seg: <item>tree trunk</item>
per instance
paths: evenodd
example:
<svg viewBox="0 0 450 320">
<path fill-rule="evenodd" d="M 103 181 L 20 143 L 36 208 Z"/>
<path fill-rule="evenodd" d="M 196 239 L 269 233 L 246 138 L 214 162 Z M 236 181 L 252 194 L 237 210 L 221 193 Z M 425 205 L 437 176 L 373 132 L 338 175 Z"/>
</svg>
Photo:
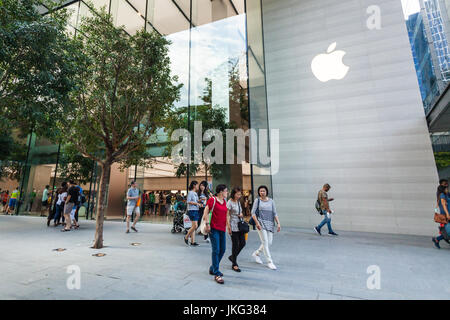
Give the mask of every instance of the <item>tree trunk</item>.
<svg viewBox="0 0 450 320">
<path fill-rule="evenodd" d="M 111 162 L 107 161 L 102 167 L 102 173 L 100 185 L 100 195 L 99 199 L 100 201 L 97 214 L 96 221 L 96 228 L 95 239 L 94 244 L 92 248 L 99 249 L 103 247 L 103 226 L 105 213 L 107 206 L 108 198 L 108 191 L 110 179 L 111 167 Z"/>
</svg>

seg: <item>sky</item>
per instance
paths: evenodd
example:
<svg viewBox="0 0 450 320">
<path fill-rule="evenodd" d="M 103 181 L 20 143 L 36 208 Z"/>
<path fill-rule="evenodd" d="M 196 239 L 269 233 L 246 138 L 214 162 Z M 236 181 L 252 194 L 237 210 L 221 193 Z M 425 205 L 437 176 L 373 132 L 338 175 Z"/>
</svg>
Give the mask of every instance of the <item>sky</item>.
<svg viewBox="0 0 450 320">
<path fill-rule="evenodd" d="M 238 58 L 246 53 L 245 28 L 245 15 L 239 15 L 196 27 L 192 31 L 191 82 L 191 104 L 193 105 L 202 103 L 198 96 L 202 95 L 205 84 L 204 77 L 212 78 L 213 82 L 213 104 L 217 104 L 223 107 L 227 107 L 229 98 L 228 87 L 228 74 L 227 61 L 231 58 Z M 175 104 L 178 106 L 187 106 L 187 100 L 188 80 L 189 72 L 189 29 L 173 34 L 166 36 L 172 43 L 169 48 L 169 55 L 171 62 L 172 73 L 179 76 L 179 83 L 184 83 L 181 94 L 181 101 Z"/>
<path fill-rule="evenodd" d="M 406 21 L 410 15 L 416 13 L 420 11 L 420 5 L 419 0 L 401 0 L 403 9 L 404 16 Z"/>
</svg>

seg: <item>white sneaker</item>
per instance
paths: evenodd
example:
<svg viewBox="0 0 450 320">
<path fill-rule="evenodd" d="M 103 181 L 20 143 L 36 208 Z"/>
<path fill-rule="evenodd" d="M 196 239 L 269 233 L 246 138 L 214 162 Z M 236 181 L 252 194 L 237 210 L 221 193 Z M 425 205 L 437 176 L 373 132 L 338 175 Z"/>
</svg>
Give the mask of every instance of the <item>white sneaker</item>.
<svg viewBox="0 0 450 320">
<path fill-rule="evenodd" d="M 267 265 L 270 269 L 275 270 L 277 269 L 275 265 L 271 262 L 270 261 Z"/>
<path fill-rule="evenodd" d="M 256 263 L 263 264 L 262 260 L 261 259 L 257 253 L 256 254 L 256 250 L 252 255 L 252 256 L 255 260 Z"/>
<path fill-rule="evenodd" d="M 205 242 L 210 243 L 210 239 L 208 238 L 204 240 Z"/>
</svg>

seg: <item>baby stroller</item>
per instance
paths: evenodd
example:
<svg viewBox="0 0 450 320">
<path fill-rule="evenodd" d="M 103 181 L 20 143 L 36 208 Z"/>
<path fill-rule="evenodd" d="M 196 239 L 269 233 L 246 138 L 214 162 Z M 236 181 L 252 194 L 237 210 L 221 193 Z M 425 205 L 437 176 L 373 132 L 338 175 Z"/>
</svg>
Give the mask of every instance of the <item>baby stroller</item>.
<svg viewBox="0 0 450 320">
<path fill-rule="evenodd" d="M 185 214 L 185 210 L 175 210 L 175 212 L 173 220 L 173 226 L 171 230 L 171 233 L 178 233 L 182 232 L 186 235 L 188 231 L 189 230 L 184 227 L 183 215 Z"/>
</svg>

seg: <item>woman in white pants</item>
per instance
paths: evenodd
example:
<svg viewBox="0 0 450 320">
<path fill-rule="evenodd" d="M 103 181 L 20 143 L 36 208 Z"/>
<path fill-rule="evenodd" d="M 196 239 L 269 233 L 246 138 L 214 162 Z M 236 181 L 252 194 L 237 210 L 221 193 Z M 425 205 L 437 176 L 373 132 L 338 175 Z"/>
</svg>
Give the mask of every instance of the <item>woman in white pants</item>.
<svg viewBox="0 0 450 320">
<path fill-rule="evenodd" d="M 268 197 L 268 189 L 265 185 L 258 188 L 258 198 L 254 201 L 251 213 L 257 229 L 257 231 L 261 241 L 261 245 L 252 255 L 257 263 L 263 264 L 263 263 L 260 257 L 261 252 L 263 252 L 267 260 L 267 265 L 271 270 L 276 270 L 276 267 L 273 262 L 269 248 L 272 245 L 273 235 L 275 228 L 275 221 L 277 224 L 277 232 L 281 232 L 281 227 L 274 201 Z"/>
</svg>

